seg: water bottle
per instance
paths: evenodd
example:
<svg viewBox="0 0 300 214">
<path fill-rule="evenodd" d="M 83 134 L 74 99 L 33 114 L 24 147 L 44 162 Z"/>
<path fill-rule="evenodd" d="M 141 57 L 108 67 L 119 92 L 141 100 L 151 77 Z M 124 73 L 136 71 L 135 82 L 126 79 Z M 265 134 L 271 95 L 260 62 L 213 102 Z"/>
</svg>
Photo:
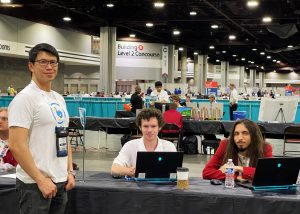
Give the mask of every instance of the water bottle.
<svg viewBox="0 0 300 214">
<path fill-rule="evenodd" d="M 166 105 L 164 103 L 162 106 L 162 113 L 164 113 L 166 109 Z"/>
<path fill-rule="evenodd" d="M 225 187 L 228 188 L 234 188 L 234 177 L 235 173 L 234 166 L 235 166 L 232 160 L 233 159 L 228 159 L 228 161 L 226 165 L 227 165 L 226 168 L 226 173 L 225 171 L 226 176 L 225 181 Z"/>
<path fill-rule="evenodd" d="M 206 149 L 206 154 L 209 155 L 211 154 L 211 147 L 207 146 Z"/>
</svg>

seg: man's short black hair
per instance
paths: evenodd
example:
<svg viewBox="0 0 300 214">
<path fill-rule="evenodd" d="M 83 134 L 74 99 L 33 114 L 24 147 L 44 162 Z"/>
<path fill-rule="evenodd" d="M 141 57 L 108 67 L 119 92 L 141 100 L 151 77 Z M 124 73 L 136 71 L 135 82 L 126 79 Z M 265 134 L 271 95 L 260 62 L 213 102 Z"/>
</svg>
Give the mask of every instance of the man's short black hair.
<svg viewBox="0 0 300 214">
<path fill-rule="evenodd" d="M 148 109 L 143 109 L 138 115 L 136 119 L 136 123 L 138 127 L 141 127 L 142 124 L 142 120 L 146 120 L 148 121 L 152 118 L 156 118 L 158 122 L 159 128 L 161 128 L 164 124 L 163 116 L 160 110 L 153 108 L 146 108 Z"/>
<path fill-rule="evenodd" d="M 37 56 L 39 52 L 43 51 L 51 54 L 55 56 L 56 56 L 58 63 L 59 61 L 59 55 L 57 51 L 54 47 L 49 44 L 45 43 L 41 43 L 39 44 L 38 44 L 32 48 L 29 52 L 29 62 L 35 62 Z"/>
<path fill-rule="evenodd" d="M 155 83 L 155 87 L 162 87 L 162 82 L 160 81 L 156 81 Z"/>
</svg>

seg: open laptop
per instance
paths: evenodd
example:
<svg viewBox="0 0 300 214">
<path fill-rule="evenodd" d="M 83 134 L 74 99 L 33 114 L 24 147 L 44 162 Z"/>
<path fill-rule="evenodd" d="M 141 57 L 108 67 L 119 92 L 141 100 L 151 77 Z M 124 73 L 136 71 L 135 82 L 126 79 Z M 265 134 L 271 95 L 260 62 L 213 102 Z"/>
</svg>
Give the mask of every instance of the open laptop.
<svg viewBox="0 0 300 214">
<path fill-rule="evenodd" d="M 248 188 L 254 190 L 273 190 L 292 189 L 297 187 L 296 183 L 300 168 L 300 157 L 273 157 L 271 158 L 259 158 L 257 164 L 255 174 L 252 183 L 235 182 L 237 185 Z"/>
<path fill-rule="evenodd" d="M 178 106 L 177 111 L 182 115 L 183 119 L 191 119 L 192 109 L 191 107 L 179 107 Z"/>
<path fill-rule="evenodd" d="M 137 152 L 136 168 L 135 177 L 136 181 L 168 181 L 172 182 L 177 180 L 176 175 L 177 167 L 182 167 L 183 157 L 183 152 Z"/>
</svg>

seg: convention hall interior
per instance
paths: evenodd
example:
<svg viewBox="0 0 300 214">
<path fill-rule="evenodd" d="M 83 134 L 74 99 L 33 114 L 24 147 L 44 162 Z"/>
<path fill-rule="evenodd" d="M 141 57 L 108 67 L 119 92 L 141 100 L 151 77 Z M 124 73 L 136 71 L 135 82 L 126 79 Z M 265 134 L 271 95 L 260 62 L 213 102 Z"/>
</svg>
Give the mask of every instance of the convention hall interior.
<svg viewBox="0 0 300 214">
<path fill-rule="evenodd" d="M 220 141 L 229 137 L 236 121 L 245 119 L 249 119 L 257 124 L 266 142 L 271 145 L 274 157 L 281 158 L 300 157 L 300 108 L 298 104 L 300 91 L 300 0 L 115 0 L 0 0 L 0 107 L 8 107 L 13 98 L 30 83 L 31 77 L 28 67 L 28 51 L 38 43 L 49 43 L 57 49 L 60 57 L 58 74 L 52 85 L 53 89 L 64 97 L 70 118 L 68 138 L 72 146 L 74 167 L 77 173 L 76 178 L 80 190 L 70 197 L 72 204 L 69 213 L 153 213 L 171 213 L 193 212 L 193 207 L 201 209 L 206 213 L 222 213 L 220 210 L 227 210 L 223 213 L 271 213 L 299 213 L 299 191 L 294 195 L 275 193 L 256 193 L 240 187 L 228 191 L 224 186 L 212 185 L 203 179 L 202 171 L 217 151 Z M 128 182 L 124 178 L 114 179 L 110 174 L 113 161 L 118 155 L 123 145 L 141 133 L 135 123 L 137 112 L 131 113 L 131 97 L 136 91 L 136 86 L 140 86 L 143 103 L 143 108 L 152 108 L 158 99 L 151 95 L 157 81 L 161 81 L 163 89 L 171 99 L 159 106 L 163 114 L 175 100 L 174 96 L 180 99 L 179 108 L 188 108 L 188 115 L 183 115 L 183 123 L 178 136 L 171 140 L 179 151 L 184 152 L 182 166 L 188 168 L 191 180 L 190 189 L 180 193 L 175 185 L 149 184 Z M 237 108 L 232 112 L 231 98 L 232 86 L 237 93 Z M 89 195 L 94 187 L 99 189 L 100 196 Z M 212 93 L 214 98 L 213 105 L 210 99 Z M 123 212 L 116 209 L 123 206 Z M 97 181 L 99 173 L 102 180 Z M 297 182 L 300 182 L 300 170 Z M 91 200 L 88 205 L 84 200 Z"/>
</svg>

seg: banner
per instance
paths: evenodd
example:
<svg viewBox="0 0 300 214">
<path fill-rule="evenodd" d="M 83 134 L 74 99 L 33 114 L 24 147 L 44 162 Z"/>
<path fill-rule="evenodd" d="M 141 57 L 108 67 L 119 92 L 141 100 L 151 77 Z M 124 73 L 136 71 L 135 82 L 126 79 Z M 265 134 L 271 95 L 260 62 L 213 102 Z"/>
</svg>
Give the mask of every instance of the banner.
<svg viewBox="0 0 300 214">
<path fill-rule="evenodd" d="M 168 75 L 168 48 L 167 46 L 163 46 L 162 49 L 162 76 L 163 76 L 167 77 Z"/>
</svg>

